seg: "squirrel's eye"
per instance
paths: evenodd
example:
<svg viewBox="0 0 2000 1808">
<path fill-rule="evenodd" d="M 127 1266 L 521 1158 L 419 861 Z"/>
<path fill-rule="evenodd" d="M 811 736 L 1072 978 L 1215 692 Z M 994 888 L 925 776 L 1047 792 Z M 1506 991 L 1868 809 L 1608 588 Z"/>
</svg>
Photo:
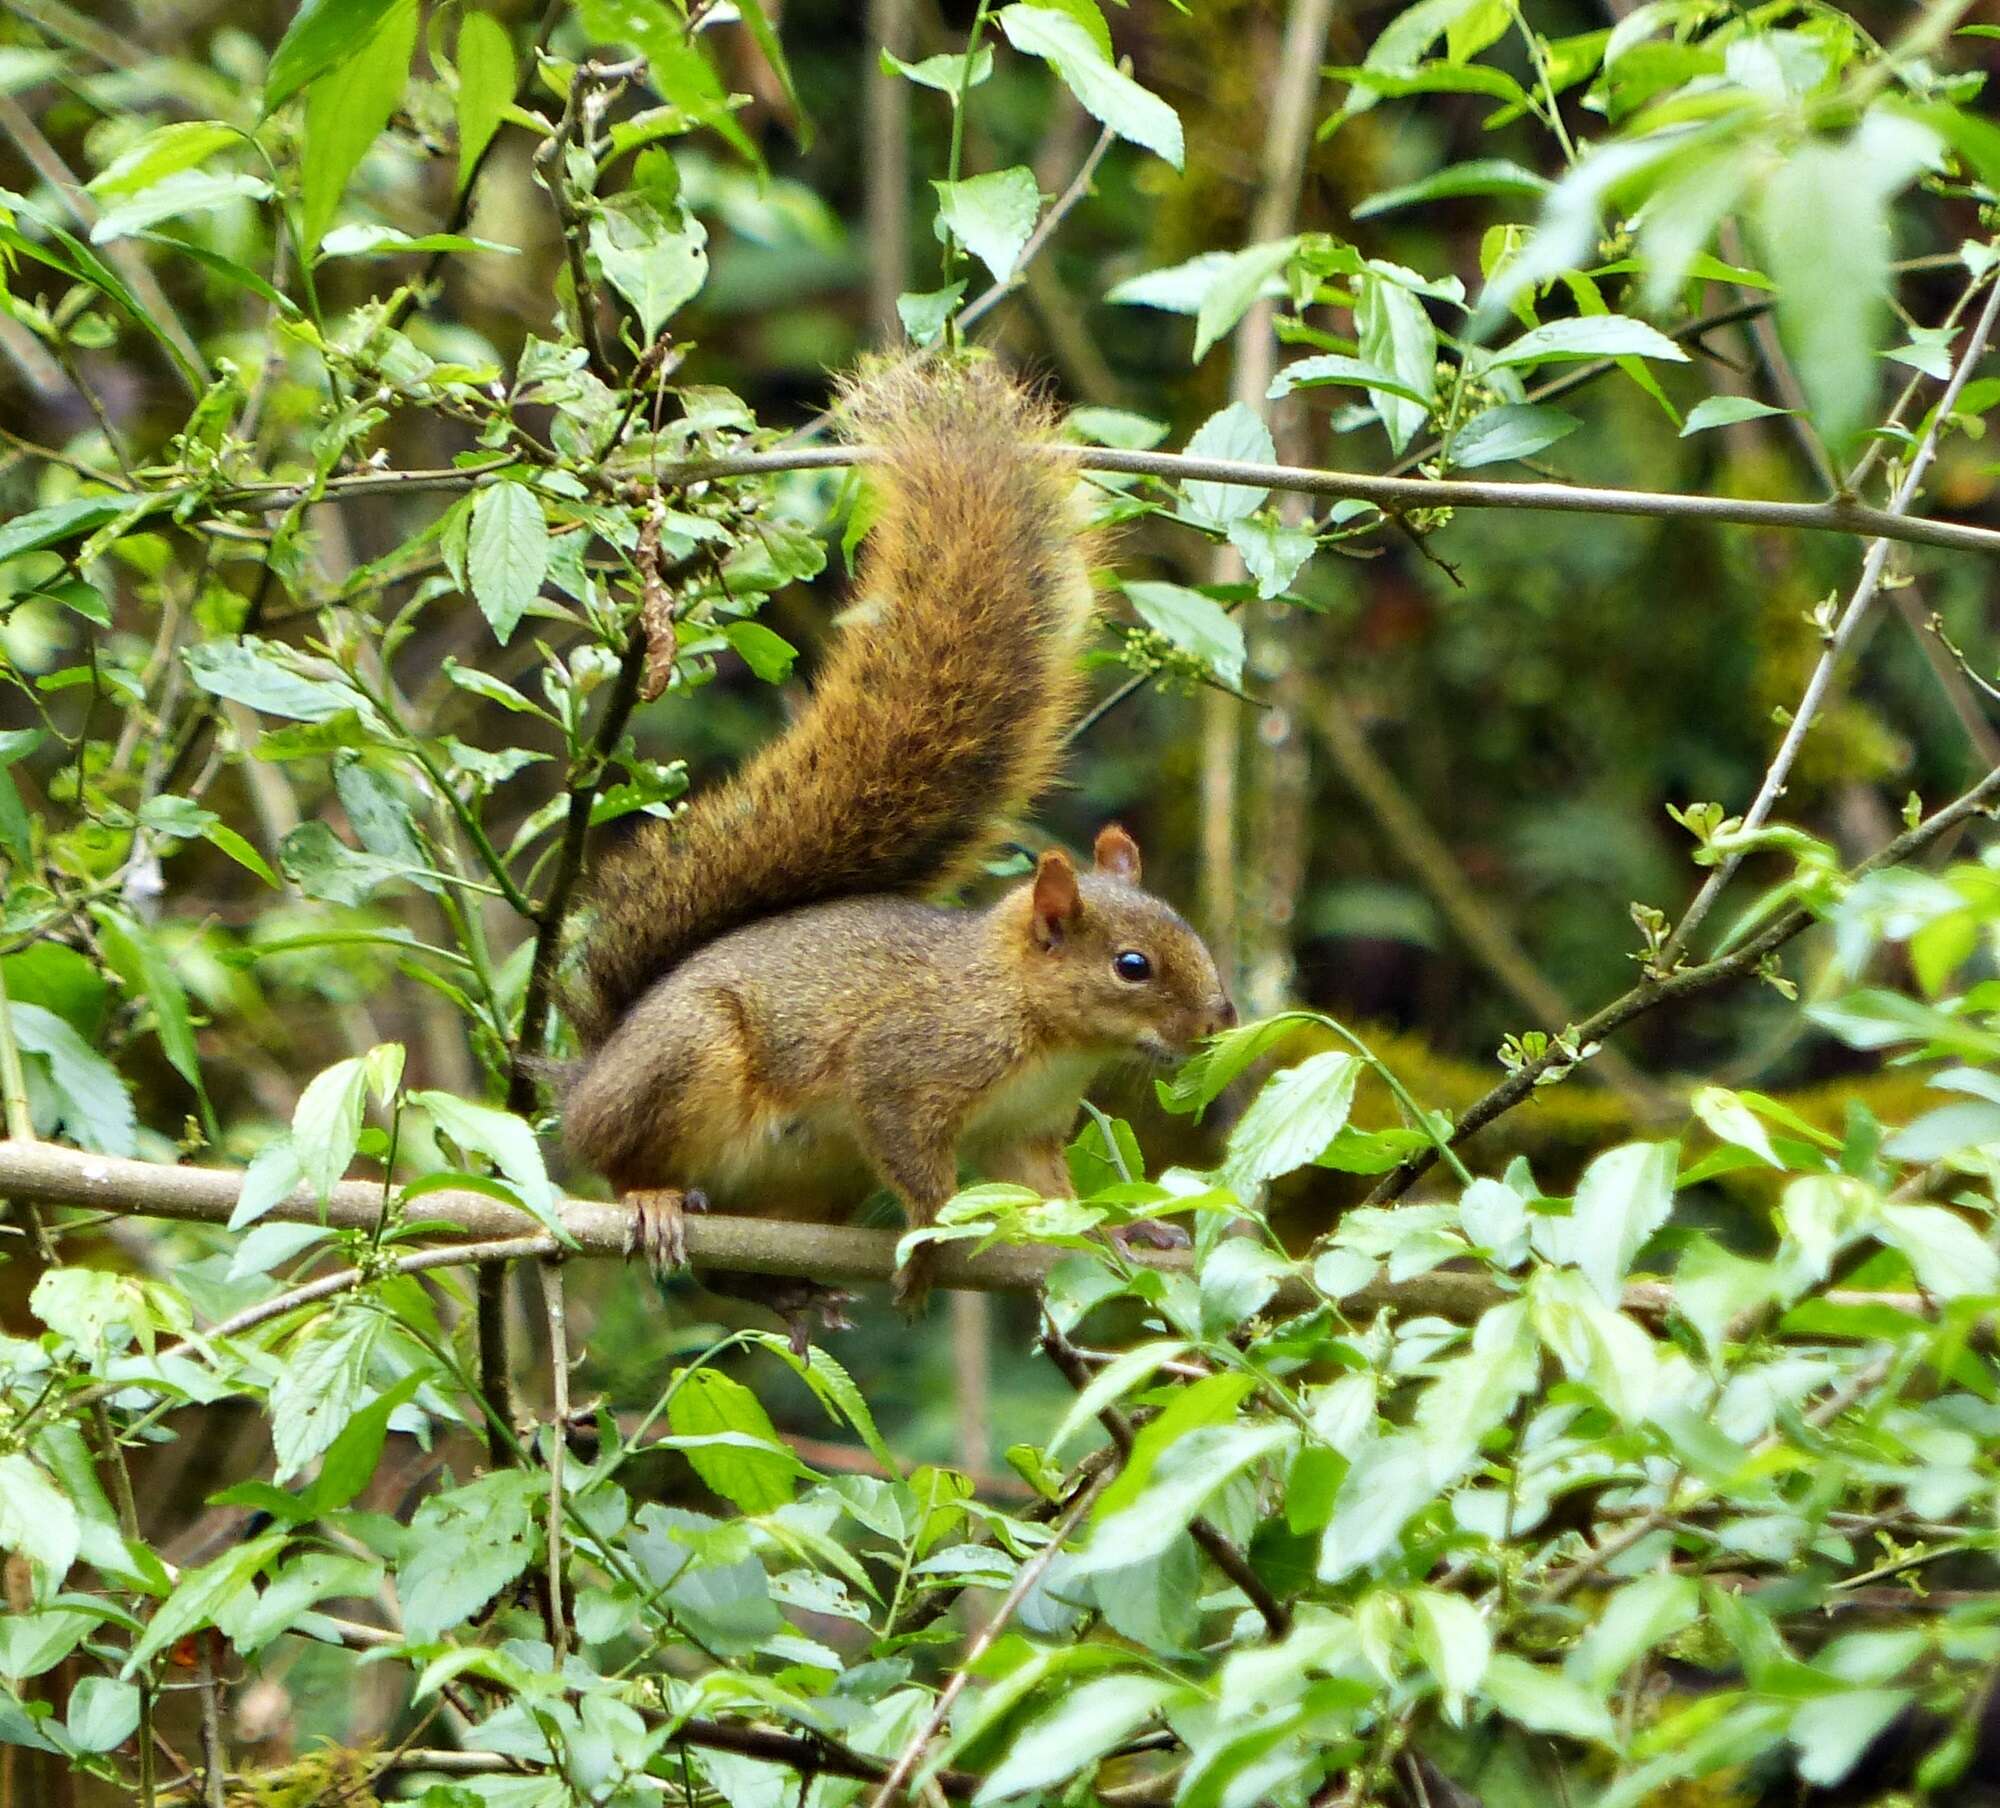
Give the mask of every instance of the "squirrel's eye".
<svg viewBox="0 0 2000 1808">
<path fill-rule="evenodd" d="M 1152 976 L 1152 963 L 1146 955 L 1136 950 L 1126 950 L 1117 954 L 1112 963 L 1116 975 L 1122 980 L 1132 983 L 1143 982 Z"/>
</svg>

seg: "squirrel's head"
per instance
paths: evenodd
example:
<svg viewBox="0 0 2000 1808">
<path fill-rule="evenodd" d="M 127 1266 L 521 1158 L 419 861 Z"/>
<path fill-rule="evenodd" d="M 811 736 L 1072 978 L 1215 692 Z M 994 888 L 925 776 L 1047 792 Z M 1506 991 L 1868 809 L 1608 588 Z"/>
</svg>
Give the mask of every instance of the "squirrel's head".
<svg viewBox="0 0 2000 1808">
<path fill-rule="evenodd" d="M 1099 832 L 1093 870 L 1081 874 L 1065 852 L 1053 849 L 1042 855 L 1031 883 L 1015 896 L 1025 902 L 1030 962 L 1059 977 L 1059 984 L 1035 987 L 1035 995 L 1046 1003 L 1051 1030 L 1066 1040 L 1166 1062 L 1187 1054 L 1199 1039 L 1235 1025 L 1237 1015 L 1203 939 L 1170 905 L 1140 889 L 1141 863 L 1139 847 L 1124 829 L 1114 824 Z"/>
</svg>

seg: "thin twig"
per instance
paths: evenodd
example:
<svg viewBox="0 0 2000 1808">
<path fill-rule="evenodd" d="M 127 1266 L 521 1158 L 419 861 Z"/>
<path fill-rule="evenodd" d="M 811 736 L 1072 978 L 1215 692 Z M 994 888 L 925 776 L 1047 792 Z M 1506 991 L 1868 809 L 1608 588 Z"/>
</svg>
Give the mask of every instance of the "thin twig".
<svg viewBox="0 0 2000 1808">
<path fill-rule="evenodd" d="M 992 1617 L 967 1646 L 964 1656 L 922 1724 L 909 1739 L 870 1800 L 869 1808 L 887 1808 L 908 1782 L 933 1737 L 944 1726 L 958 1697 L 963 1693 L 981 1659 L 1011 1621 L 1030 1591 L 1037 1585 L 1114 1472 L 1108 1468 L 1097 1473 L 1079 1489 L 1053 1525 L 1050 1538 L 1038 1553 L 1019 1567 L 1013 1583 Z"/>
<path fill-rule="evenodd" d="M 547 1519 L 548 1630 L 555 1669 L 560 1672 L 568 1656 L 568 1632 L 562 1596 L 563 1561 L 562 1528 L 564 1511 L 565 1461 L 570 1419 L 570 1369 L 562 1263 L 546 1258 L 538 1264 L 549 1332 L 552 1403 L 552 1421 L 549 1437 L 549 1496 Z"/>
<path fill-rule="evenodd" d="M 4 975 L 0 970 L 0 1100 L 4 1100 L 4 1121 L 8 1138 L 15 1142 L 32 1143 L 36 1138 L 26 1090 L 26 1080 Z"/>
</svg>

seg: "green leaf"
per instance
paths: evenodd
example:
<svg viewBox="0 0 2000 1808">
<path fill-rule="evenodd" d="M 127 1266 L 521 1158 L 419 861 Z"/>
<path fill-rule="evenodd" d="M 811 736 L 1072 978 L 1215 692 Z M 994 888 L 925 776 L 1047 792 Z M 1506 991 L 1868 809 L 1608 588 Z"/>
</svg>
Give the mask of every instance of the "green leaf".
<svg viewBox="0 0 2000 1808">
<path fill-rule="evenodd" d="M 1788 1735 L 1799 1752 L 1798 1775 L 1804 1783 L 1830 1789 L 1844 1781 L 1875 1739 L 1916 1699 L 1909 1690 L 1857 1689 L 1837 1692 L 1802 1702 L 1793 1716 Z"/>
<path fill-rule="evenodd" d="M 1578 418 L 1556 407 L 1534 404 L 1500 404 L 1473 417 L 1452 438 L 1449 457 L 1454 467 L 1469 469 L 1529 457 L 1566 437 L 1580 426 Z"/>
<path fill-rule="evenodd" d="M 986 265 L 996 282 L 1007 282 L 1034 227 L 1043 199 L 1033 172 L 1025 167 L 1014 167 L 950 182 L 933 182 L 939 198 L 939 218 L 956 240 Z"/>
<path fill-rule="evenodd" d="M 73 1504 L 26 1453 L 17 1450 L 0 1454 L 0 1549 L 15 1552 L 35 1565 L 45 1579 L 46 1592 L 52 1594 L 60 1587 L 80 1549 L 81 1530 Z"/>
<path fill-rule="evenodd" d="M 22 1052 L 41 1056 L 47 1061 L 64 1130 L 83 1147 L 112 1155 L 132 1155 L 136 1148 L 136 1117 L 126 1086 L 114 1068 L 84 1042 L 64 1019 L 41 1006 L 14 1000 L 10 1008 L 16 1041 Z"/>
<path fill-rule="evenodd" d="M 238 128 L 215 121 L 176 121 L 146 132 L 125 147 L 86 187 L 102 205 L 137 193 L 170 176 L 195 167 L 222 148 L 244 142 L 244 135 Z"/>
<path fill-rule="evenodd" d="M 1300 242 L 1296 236 L 1251 246 L 1226 257 L 1199 303 L 1193 359 L 1198 364 L 1216 342 L 1230 332 L 1290 261 Z"/>
<path fill-rule="evenodd" d="M 713 1368 L 682 1371 L 668 1409 L 669 1424 L 678 1438 L 709 1438 L 734 1432 L 749 1443 L 707 1444 L 683 1449 L 688 1461 L 705 1484 L 746 1514 L 766 1513 L 792 1501 L 798 1461 L 782 1444 L 767 1414 L 751 1391 Z"/>
<path fill-rule="evenodd" d="M 1288 1449 L 1296 1437 L 1295 1429 L 1287 1424 L 1265 1422 L 1199 1426 L 1179 1438 L 1161 1454 L 1147 1483 L 1135 1501 L 1099 1522 L 1080 1561 L 1086 1570 L 1118 1568 L 1156 1556 L 1181 1535 L 1217 1492 L 1239 1473 Z"/>
<path fill-rule="evenodd" d="M 186 993 L 151 931 L 120 911 L 102 905 L 94 911 L 104 952 L 129 992 L 143 996 L 152 1008 L 155 1032 L 170 1065 L 190 1084 L 212 1124 Z"/>
<path fill-rule="evenodd" d="M 460 1147 L 485 1155 L 494 1162 L 529 1211 L 568 1245 L 574 1241 L 560 1224 L 557 1193 L 548 1178 L 541 1150 L 529 1125 L 514 1113 L 470 1102 L 444 1091 L 426 1090 L 410 1093 L 408 1102 L 427 1111 L 440 1130 Z"/>
<path fill-rule="evenodd" d="M 1437 342 L 1435 329 L 1420 299 L 1406 288 L 1372 272 L 1360 279 L 1355 318 L 1361 360 L 1390 370 L 1399 378 L 1400 393 L 1371 387 L 1368 396 L 1388 434 L 1393 449 L 1400 453 L 1428 420 L 1428 403 L 1435 393 Z M 1424 399 L 1416 402 L 1406 398 L 1410 392 Z"/>
<path fill-rule="evenodd" d="M 119 1671 L 127 1679 L 163 1651 L 197 1628 L 212 1623 L 247 1586 L 261 1569 L 284 1548 L 289 1534 L 275 1530 L 233 1547 L 202 1567 L 184 1571 L 170 1596 L 155 1613 Z"/>
<path fill-rule="evenodd" d="M 960 90 L 979 87 L 991 76 L 994 64 L 992 48 L 982 45 L 974 58 L 969 77 L 965 67 L 966 59 L 962 53 L 947 53 L 930 56 L 914 64 L 904 62 L 885 49 L 880 52 L 880 65 L 885 73 L 899 73 L 912 83 L 943 92 L 956 105 Z"/>
<path fill-rule="evenodd" d="M 1663 1571 L 1645 1575 L 1612 1591 L 1602 1611 L 1564 1661 L 1567 1675 L 1600 1697 L 1612 1690 L 1633 1663 L 1656 1652 L 1672 1636 L 1694 1622 L 1700 1611 L 1700 1590 L 1694 1579 Z"/>
<path fill-rule="evenodd" d="M 1424 1588 L 1410 1595 L 1412 1635 L 1417 1655 L 1437 1681 L 1443 1695 L 1446 1718 L 1454 1724 L 1461 1724 L 1465 1697 L 1480 1685 L 1493 1653 L 1492 1631 L 1476 1607 L 1465 1596 Z"/>
<path fill-rule="evenodd" d="M 1670 362 L 1688 362 L 1688 354 L 1675 342 L 1646 323 L 1623 316 L 1606 314 L 1554 321 L 1530 330 L 1490 355 L 1491 368 L 1527 368 L 1550 362 L 1576 361 L 1635 355 Z"/>
<path fill-rule="evenodd" d="M 1267 514 L 1232 521 L 1227 529 L 1230 544 L 1237 549 L 1251 578 L 1256 582 L 1260 599 L 1269 600 L 1283 595 L 1317 548 L 1317 538 L 1311 527 L 1291 525 Z"/>
<path fill-rule="evenodd" d="M 1325 1021 L 1310 1013 L 1288 1012 L 1240 1026 L 1210 1040 L 1169 1079 L 1156 1084 L 1162 1106 L 1173 1113 L 1198 1113 L 1265 1053 L 1306 1024 Z"/>
<path fill-rule="evenodd" d="M 633 191 L 604 203 L 589 229 L 589 248 L 604 276 L 637 314 L 643 337 L 650 343 L 669 319 L 702 288 L 707 278 L 706 227 L 680 206 L 667 207 L 645 192 Z"/>
<path fill-rule="evenodd" d="M 898 296 L 896 305 L 899 319 L 912 343 L 920 347 L 928 346 L 938 339 L 963 298 L 967 285 L 962 278 L 936 291 L 906 293 Z"/>
<path fill-rule="evenodd" d="M 349 1421 L 367 1392 L 369 1362 L 386 1323 L 381 1313 L 368 1305 L 356 1305 L 323 1313 L 288 1350 L 270 1394 L 269 1409 L 276 1467 L 273 1478 L 280 1485 L 303 1471 L 331 1445 Z"/>
<path fill-rule="evenodd" d="M 1616 1724 L 1604 1702 L 1558 1671 L 1539 1667 L 1503 1651 L 1492 1657 L 1480 1692 L 1507 1717 L 1530 1731 L 1563 1735 L 1612 1746 L 1618 1743 Z"/>
<path fill-rule="evenodd" d="M 535 493 L 509 478 L 481 490 L 470 513 L 466 566 L 474 597 L 499 642 L 504 645 L 539 592 L 549 565 L 549 534 L 542 507 Z"/>
<path fill-rule="evenodd" d="M 1420 1434 L 1400 1433 L 1371 1440 L 1356 1454 L 1336 1496 L 1333 1513 L 1323 1535 L 1317 1571 L 1323 1581 L 1334 1582 L 1369 1566 L 1396 1548 L 1405 1525 L 1436 1497 L 1431 1460 Z"/>
<path fill-rule="evenodd" d="M 304 0 L 273 54 L 265 80 L 264 111 L 269 114 L 299 90 L 361 52 L 405 0 Z"/>
<path fill-rule="evenodd" d="M 281 866 L 309 897 L 351 907 L 367 902 L 383 885 L 404 879 L 417 880 L 402 864 L 353 850 L 340 840 L 326 823 L 313 819 L 289 831 L 279 849 Z"/>
<path fill-rule="evenodd" d="M 1507 159 L 1481 159 L 1450 166 L 1412 183 L 1379 192 L 1351 210 L 1353 219 L 1366 219 L 1398 208 L 1438 199 L 1480 195 L 1500 195 L 1533 199 L 1546 195 L 1552 186 L 1547 179 Z"/>
<path fill-rule="evenodd" d="M 79 1750 L 87 1752 L 108 1752 L 123 1744 L 137 1730 L 140 1718 L 140 1691 L 135 1684 L 107 1676 L 92 1674 L 80 1679 L 71 1694 L 65 1722 L 69 1737 Z"/>
<path fill-rule="evenodd" d="M 1220 682 L 1231 688 L 1239 687 L 1248 653 L 1240 625 L 1214 601 L 1186 587 L 1158 581 L 1132 580 L 1123 584 L 1124 593 L 1142 619 L 1181 651 L 1201 662 Z"/>
<path fill-rule="evenodd" d="M 459 144 L 457 185 L 462 192 L 513 102 L 518 83 L 513 50 L 507 29 L 489 13 L 470 11 L 464 14 L 456 43 L 457 86 L 455 112 Z"/>
<path fill-rule="evenodd" d="M 1269 399 L 1278 399 L 1298 388 L 1311 388 L 1331 384 L 1359 386 L 1428 405 L 1428 394 L 1406 384 L 1392 372 L 1366 361 L 1340 354 L 1322 354 L 1293 361 L 1278 372 L 1267 391 Z"/>
<path fill-rule="evenodd" d="M 1005 6 L 994 16 L 1014 49 L 1046 59 L 1086 111 L 1119 136 L 1153 151 L 1177 171 L 1183 166 L 1184 144 L 1180 120 L 1172 108 L 1116 69 L 1087 31 L 1065 12 L 1023 3 Z"/>
<path fill-rule="evenodd" d="M 132 501 L 127 497 L 85 496 L 19 514 L 0 525 L 0 560 L 10 559 L 24 553 L 51 547 L 91 532 L 134 509 Z"/>
<path fill-rule="evenodd" d="M 322 722 L 354 707 L 358 697 L 342 683 L 306 677 L 289 668 L 276 645 L 246 635 L 240 639 L 207 642 L 188 649 L 183 658 L 197 687 L 267 713 L 307 722 Z"/>
<path fill-rule="evenodd" d="M 91 226 L 91 243 L 102 244 L 141 233 L 164 221 L 201 213 L 240 199 L 264 200 L 273 192 L 268 181 L 247 173 L 212 173 L 186 170 L 166 177 L 104 210 Z"/>
<path fill-rule="evenodd" d="M 1954 1212 L 1939 1206 L 1889 1204 L 1881 1209 L 1877 1233 L 1880 1239 L 1903 1254 L 1910 1263 L 1920 1287 L 1937 1298 L 1947 1300 L 1969 1295 L 1990 1296 L 2000 1291 L 2000 1259 L 1990 1243 Z"/>
<path fill-rule="evenodd" d="M 479 251 L 516 256 L 518 248 L 461 234 L 439 233 L 414 235 L 372 222 L 352 222 L 330 229 L 321 239 L 316 263 L 340 257 L 383 257 L 418 252 L 443 251 Z"/>
<path fill-rule="evenodd" d="M 538 1512 L 546 1502 L 546 1479 L 532 1471 L 506 1469 L 428 1498 L 418 1509 L 411 1523 L 409 1541 L 397 1566 L 396 1591 L 403 1609 L 405 1634 L 412 1643 L 429 1643 L 465 1621 L 523 1572 L 536 1551 Z"/>
<path fill-rule="evenodd" d="M 1564 1225 L 1561 1246 L 1564 1257 L 1582 1270 L 1604 1303 L 1616 1305 L 1635 1256 L 1671 1213 L 1678 1156 L 1677 1143 L 1631 1143 L 1598 1155 L 1586 1168 L 1578 1184 L 1570 1218 Z"/>
<path fill-rule="evenodd" d="M 1814 139 L 1795 148 L 1766 178 L 1757 217 L 1764 266 L 1778 286 L 1778 323 L 1803 385 L 1814 425 L 1838 455 L 1852 444 L 1871 414 L 1880 376 L 1876 354 L 1886 317 L 1892 247 L 1890 198 L 1934 153 L 1936 140 L 1925 127 L 1877 109 L 1845 140 Z"/>
<path fill-rule="evenodd" d="M 349 179 L 401 102 L 418 30 L 417 0 L 397 0 L 381 16 L 364 41 L 353 46 L 331 69 L 313 79 L 307 94 L 301 161 L 300 235 L 308 252 L 316 249 L 334 217 Z"/>
<path fill-rule="evenodd" d="M 1775 407 L 1752 398 L 1724 395 L 1707 397 L 1690 409 L 1680 432 L 1682 439 L 1695 433 L 1751 420 L 1791 414 L 1792 410 Z"/>
<path fill-rule="evenodd" d="M 1010 1742 L 1005 1756 L 986 1778 L 973 1798 L 976 1805 L 998 1802 L 1045 1788 L 1088 1767 L 1154 1717 L 1167 1704 L 1186 1693 L 1182 1685 L 1151 1675 L 1120 1673 L 1064 1689 L 1056 1705 L 1029 1723 Z"/>
<path fill-rule="evenodd" d="M 1206 297 L 1236 254 L 1211 250 L 1182 263 L 1152 271 L 1118 282 L 1106 294 L 1106 300 L 1114 304 L 1145 306 L 1177 314 L 1196 315 Z"/>
<path fill-rule="evenodd" d="M 1331 1143 L 1347 1120 L 1363 1065 L 1358 1055 L 1326 1050 L 1272 1076 L 1231 1134 L 1225 1170 L 1231 1184 L 1242 1191 L 1310 1162 Z"/>
<path fill-rule="evenodd" d="M 1266 464 L 1274 462 L 1277 455 L 1269 429 L 1253 408 L 1239 401 L 1207 418 L 1185 447 L 1187 457 Z M 1183 514 L 1197 523 L 1225 530 L 1231 522 L 1254 514 L 1269 492 L 1264 486 L 1191 479 L 1183 485 Z"/>
<path fill-rule="evenodd" d="M 741 620 L 724 624 L 723 635 L 756 677 L 768 683 L 781 683 L 789 676 L 797 655 L 797 649 L 780 635 L 758 621 Z"/>
<path fill-rule="evenodd" d="M 365 1055 L 346 1058 L 322 1071 L 307 1086 L 294 1109 L 291 1140 L 301 1175 L 324 1202 L 352 1160 L 359 1139 L 365 1096 L 372 1083 L 378 1092 L 393 1090 L 393 1076 L 385 1087 L 380 1083 L 384 1072 L 400 1072 L 402 1052 L 398 1045 L 384 1043 Z"/>
</svg>

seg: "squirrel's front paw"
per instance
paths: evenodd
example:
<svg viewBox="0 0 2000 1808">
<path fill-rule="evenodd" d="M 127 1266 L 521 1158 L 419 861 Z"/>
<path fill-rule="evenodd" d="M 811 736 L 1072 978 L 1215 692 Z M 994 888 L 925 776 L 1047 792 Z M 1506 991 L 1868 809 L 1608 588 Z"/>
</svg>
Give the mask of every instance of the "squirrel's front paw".
<svg viewBox="0 0 2000 1808">
<path fill-rule="evenodd" d="M 895 1305 L 906 1317 L 913 1320 L 923 1313 L 936 1278 L 938 1252 L 936 1244 L 921 1244 L 897 1270 L 893 1280 L 892 1296 Z"/>
<path fill-rule="evenodd" d="M 707 1196 L 695 1189 L 660 1188 L 631 1190 L 622 1197 L 635 1213 L 625 1252 L 629 1255 L 641 1249 L 654 1274 L 664 1276 L 684 1271 L 688 1265 L 685 1221 L 687 1213 L 707 1211 Z"/>
<path fill-rule="evenodd" d="M 1114 1242 L 1129 1255 L 1137 1247 L 1146 1247 L 1158 1250 L 1186 1249 L 1191 1247 L 1191 1239 L 1186 1229 L 1170 1221 L 1157 1219 L 1137 1219 L 1113 1226 L 1109 1234 Z"/>
</svg>

